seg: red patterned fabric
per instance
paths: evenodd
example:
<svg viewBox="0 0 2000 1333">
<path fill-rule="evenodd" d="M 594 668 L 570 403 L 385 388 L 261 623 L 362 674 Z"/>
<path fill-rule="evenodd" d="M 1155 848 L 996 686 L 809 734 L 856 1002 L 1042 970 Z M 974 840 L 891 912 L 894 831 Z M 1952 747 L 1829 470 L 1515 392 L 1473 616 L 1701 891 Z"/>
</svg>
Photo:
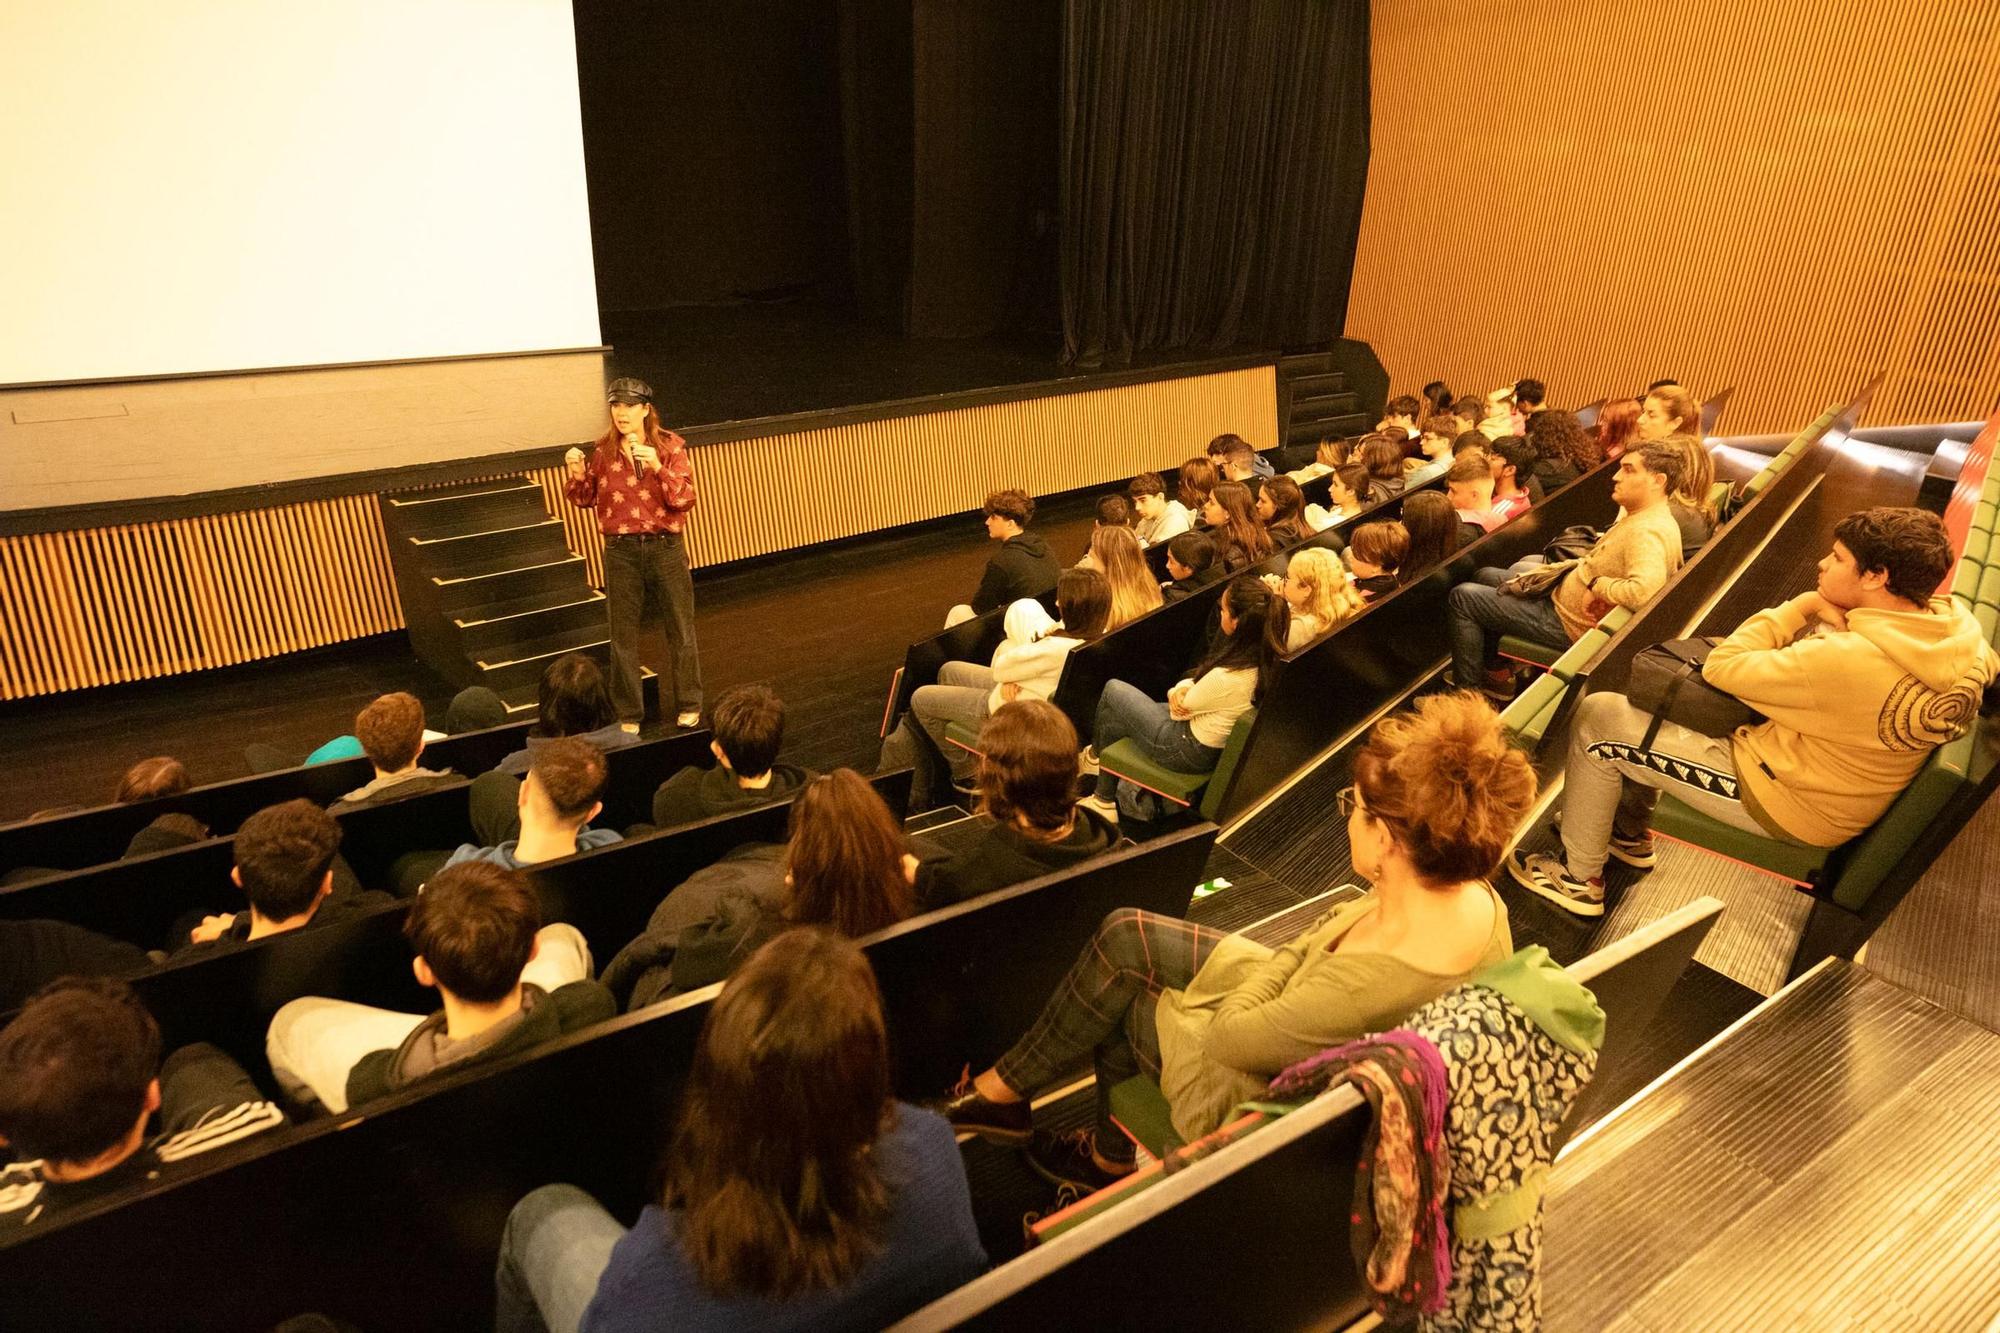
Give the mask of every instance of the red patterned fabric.
<svg viewBox="0 0 2000 1333">
<path fill-rule="evenodd" d="M 584 476 L 567 481 L 564 494 L 573 505 L 595 510 L 601 534 L 680 533 L 696 500 L 690 457 L 683 438 L 671 431 L 663 433 L 664 444 L 658 445 L 661 465 L 642 476 L 636 474 L 616 441 L 593 450 L 586 460 Z"/>
</svg>

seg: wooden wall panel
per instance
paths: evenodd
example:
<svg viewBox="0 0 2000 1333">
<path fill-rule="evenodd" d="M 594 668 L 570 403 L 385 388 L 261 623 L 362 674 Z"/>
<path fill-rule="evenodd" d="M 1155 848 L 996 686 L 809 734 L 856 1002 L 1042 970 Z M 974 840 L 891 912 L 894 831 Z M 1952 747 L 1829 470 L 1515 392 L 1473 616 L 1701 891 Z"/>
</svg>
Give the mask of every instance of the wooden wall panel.
<svg viewBox="0 0 2000 1333">
<path fill-rule="evenodd" d="M 1880 369 L 1888 375 L 1868 414 L 1871 424 L 1984 418 L 2000 392 L 2000 9 L 1992 0 L 1942 0 L 1887 6 L 1868 0 L 1783 0 L 1761 7 L 1724 0 L 1522 0 L 1506 5 L 1407 0 L 1373 11 L 1373 152 L 1346 334 L 1371 342 L 1402 392 L 1435 377 L 1474 393 L 1534 373 L 1567 405 L 1671 375 L 1706 393 L 1734 383 L 1731 432 L 1791 429 Z"/>
<path fill-rule="evenodd" d="M 328 500 L 164 522 L 0 538 L 0 698 L 18 698 L 228 665 L 397 629 L 403 624 L 375 495 L 356 494 Z M 1260 448 L 1276 444 L 1274 369 L 1264 366 L 700 446 L 694 455 L 700 498 L 689 540 L 696 567 L 744 559 L 976 508 L 990 488 L 1017 484 L 1042 495 L 1112 481 L 1192 455 L 1217 433 L 1233 429 Z M 531 471 L 597 585 L 602 586 L 602 547 L 592 516 L 563 500 L 560 449 L 551 449 L 552 465 Z"/>
</svg>

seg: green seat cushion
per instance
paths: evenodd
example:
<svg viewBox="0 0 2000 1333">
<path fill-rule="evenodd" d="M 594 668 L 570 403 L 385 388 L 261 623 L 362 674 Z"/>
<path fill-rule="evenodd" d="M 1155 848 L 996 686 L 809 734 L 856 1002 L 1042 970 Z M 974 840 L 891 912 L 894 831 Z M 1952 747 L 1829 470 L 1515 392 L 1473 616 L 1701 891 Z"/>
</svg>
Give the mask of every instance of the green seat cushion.
<svg viewBox="0 0 2000 1333">
<path fill-rule="evenodd" d="M 2000 645 L 2000 608 L 1983 604 L 1972 607 L 1972 613 L 1986 635 L 1990 643 Z"/>
<path fill-rule="evenodd" d="M 1611 635 L 1601 627 L 1590 630 L 1572 644 L 1550 665 L 1549 672 L 1564 681 L 1574 680 L 1582 671 L 1585 665 L 1610 639 Z"/>
<path fill-rule="evenodd" d="M 1191 805 L 1210 781 L 1213 772 L 1188 773 L 1168 769 L 1148 758 L 1131 739 L 1123 739 L 1106 748 L 1099 757 L 1102 770 L 1135 783 L 1183 806 Z"/>
<path fill-rule="evenodd" d="M 978 754 L 979 729 L 962 721 L 949 721 L 946 728 L 946 737 L 948 741 Z"/>
<path fill-rule="evenodd" d="M 1977 748 L 1980 723 L 1976 722 L 1967 735 L 1937 748 L 1916 776 L 1884 814 L 1855 844 L 1833 887 L 1832 898 L 1839 905 L 1855 912 L 1864 908 L 1875 889 L 1904 858 L 1935 819 L 1945 810 L 1962 786 L 1975 781 L 1971 769 Z"/>
<path fill-rule="evenodd" d="M 1986 572 L 1981 564 L 1968 559 L 1961 559 L 1958 565 L 1949 590 L 1951 596 L 1969 605 L 1974 601 L 1982 578 Z"/>
<path fill-rule="evenodd" d="M 1982 564 L 1987 562 L 1991 534 L 1969 530 L 1968 532 L 1962 559 Z"/>
<path fill-rule="evenodd" d="M 1522 748 L 1532 748 L 1545 733 L 1548 722 L 1568 687 L 1568 683 L 1552 673 L 1546 673 L 1535 680 L 1509 703 L 1500 715 L 1504 731 Z"/>
<path fill-rule="evenodd" d="M 1600 619 L 1597 627 L 1613 635 L 1632 619 L 1634 612 L 1631 608 L 1619 606 L 1614 608 Z"/>
<path fill-rule="evenodd" d="M 1162 1158 L 1183 1143 L 1173 1127 L 1170 1106 L 1159 1085 L 1151 1077 L 1141 1074 L 1121 1081 L 1112 1088 L 1109 1100 L 1111 1115 L 1127 1136 L 1154 1156 Z"/>
<path fill-rule="evenodd" d="M 1232 778 L 1246 748 L 1259 711 L 1253 707 L 1239 718 L 1232 730 L 1200 802 L 1200 812 L 1205 819 L 1215 820 Z"/>
<path fill-rule="evenodd" d="M 1747 502 L 1760 494 L 1763 489 L 1767 488 L 1775 476 L 1778 469 L 1773 465 L 1765 468 L 1745 483 L 1741 495 L 1742 502 Z"/>
<path fill-rule="evenodd" d="M 1975 508 L 1971 526 L 1974 530 L 1993 533 L 1996 510 L 1996 501 L 1981 501 Z"/>
<path fill-rule="evenodd" d="M 1980 496 L 1981 500 L 2000 502 L 2000 470 L 1991 470 L 1983 486 Z"/>
<path fill-rule="evenodd" d="M 1709 507 L 1719 512 L 1727 507 L 1733 490 L 1733 483 L 1726 481 L 1718 481 L 1709 487 L 1706 498 Z"/>
<path fill-rule="evenodd" d="M 1497 650 L 1504 657 L 1538 666 L 1546 669 L 1556 661 L 1564 650 L 1509 634 L 1501 636 Z"/>
<path fill-rule="evenodd" d="M 1708 816 L 1663 793 L 1654 812 L 1652 826 L 1655 833 L 1687 842 L 1802 884 L 1815 884 L 1836 849 L 1810 847 L 1740 830 Z"/>
<path fill-rule="evenodd" d="M 2000 607 L 2000 566 L 1985 567 L 1974 599 L 1978 604 Z"/>
</svg>

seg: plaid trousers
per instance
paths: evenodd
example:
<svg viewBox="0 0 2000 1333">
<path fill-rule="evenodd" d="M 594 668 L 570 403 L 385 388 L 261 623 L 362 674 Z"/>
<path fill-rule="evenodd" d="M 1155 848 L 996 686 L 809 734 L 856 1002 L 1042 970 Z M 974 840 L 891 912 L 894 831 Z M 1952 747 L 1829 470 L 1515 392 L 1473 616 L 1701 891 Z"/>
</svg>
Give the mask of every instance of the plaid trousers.
<svg viewBox="0 0 2000 1333">
<path fill-rule="evenodd" d="M 1129 1157 L 1132 1149 L 1109 1115 L 1109 1093 L 1118 1082 L 1142 1072 L 1157 1078 L 1162 1064 L 1155 1020 L 1159 994 L 1168 989 L 1185 988 L 1225 934 L 1184 921 L 1127 908 L 1110 912 L 1029 1031 L 995 1063 L 996 1073 L 1008 1087 L 1026 1096 L 1049 1085 L 1086 1054 L 1092 1055 L 1096 1072 L 1097 1148 L 1106 1158 Z"/>
</svg>

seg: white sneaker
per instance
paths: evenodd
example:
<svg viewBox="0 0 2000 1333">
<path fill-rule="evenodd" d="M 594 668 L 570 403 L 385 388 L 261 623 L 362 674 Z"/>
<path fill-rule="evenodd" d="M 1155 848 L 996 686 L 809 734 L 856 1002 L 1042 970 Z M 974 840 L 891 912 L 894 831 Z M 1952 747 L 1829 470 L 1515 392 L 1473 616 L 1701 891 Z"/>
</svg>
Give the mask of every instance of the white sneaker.
<svg viewBox="0 0 2000 1333">
<path fill-rule="evenodd" d="M 639 734 L 641 730 L 640 724 L 635 722 L 622 722 L 619 727 L 624 733 L 635 735 Z"/>
<path fill-rule="evenodd" d="M 1095 777 L 1101 770 L 1099 759 L 1093 746 L 1086 746 L 1079 754 L 1078 766 L 1081 776 Z"/>
<path fill-rule="evenodd" d="M 1081 798 L 1076 802 L 1079 807 L 1089 809 L 1115 824 L 1119 821 L 1119 811 L 1115 800 L 1110 799 L 1091 794 Z"/>
<path fill-rule="evenodd" d="M 696 728 L 700 725 L 701 717 L 698 710 L 684 710 L 677 715 L 676 724 L 681 730 L 691 730 Z"/>
</svg>

